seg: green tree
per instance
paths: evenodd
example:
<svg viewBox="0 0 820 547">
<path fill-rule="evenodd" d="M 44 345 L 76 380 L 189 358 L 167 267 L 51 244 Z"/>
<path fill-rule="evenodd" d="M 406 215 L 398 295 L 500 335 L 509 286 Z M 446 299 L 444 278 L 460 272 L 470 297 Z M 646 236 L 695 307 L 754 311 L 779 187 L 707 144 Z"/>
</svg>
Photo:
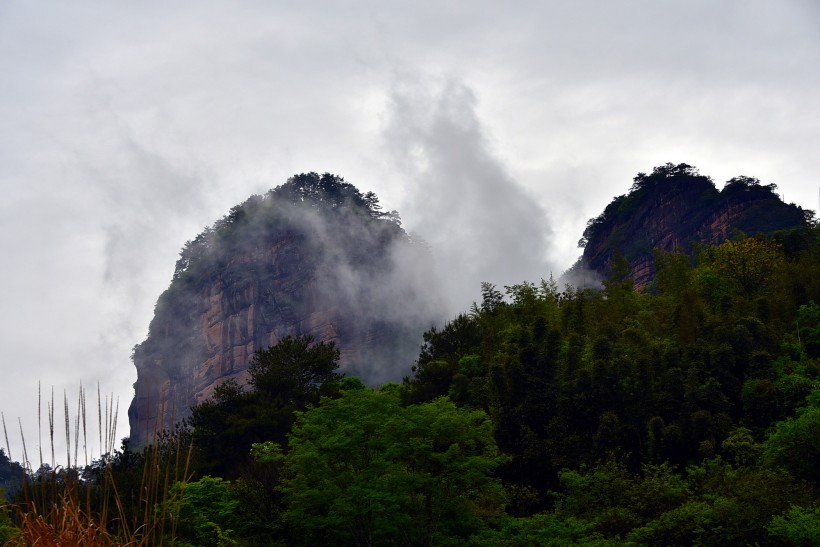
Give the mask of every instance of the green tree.
<svg viewBox="0 0 820 547">
<path fill-rule="evenodd" d="M 717 272 L 732 282 L 736 287 L 747 299 L 755 295 L 769 283 L 773 274 L 783 264 L 783 257 L 776 244 L 763 240 L 754 238 L 747 238 L 736 241 L 728 241 L 713 249 L 714 265 Z"/>
<path fill-rule="evenodd" d="M 234 380 L 230 379 L 217 387 L 210 399 L 192 408 L 191 424 L 198 456 L 198 465 L 203 471 L 224 476 L 232 475 L 236 464 L 247 458 L 248 448 L 255 439 L 256 399 Z"/>
<path fill-rule="evenodd" d="M 628 532 L 643 523 L 679 506 L 689 494 L 687 485 L 680 475 L 666 464 L 644 466 L 640 474 L 636 476 L 631 475 L 622 462 L 611 460 L 579 472 L 566 470 L 560 476 L 563 492 L 554 494 L 556 501 L 556 515 L 564 519 L 574 518 L 589 522 L 596 531 L 607 537 L 625 537 Z"/>
<path fill-rule="evenodd" d="M 177 531 L 177 545 L 190 545 L 222 547 L 237 544 L 233 537 L 233 529 L 238 525 L 235 514 L 239 501 L 231 496 L 228 482 L 218 478 L 206 476 L 197 481 L 184 484 L 178 482 L 173 484 L 169 492 L 170 503 L 168 509 L 178 524 Z"/>
<path fill-rule="evenodd" d="M 550 513 L 541 513 L 529 517 L 521 518 L 506 518 L 498 529 L 486 529 L 471 539 L 468 544 L 472 547 L 564 547 L 568 545 L 587 545 L 601 547 L 614 544 L 605 540 L 597 533 L 593 531 L 593 524 L 573 517 L 561 519 Z"/>
<path fill-rule="evenodd" d="M 295 418 L 295 412 L 303 410 L 309 405 L 318 403 L 321 395 L 337 394 L 342 376 L 338 371 L 340 353 L 333 342 L 315 342 L 311 335 L 297 337 L 285 336 L 276 346 L 258 350 L 254 355 L 249 366 L 249 390 L 245 389 L 236 382 L 229 380 L 216 389 L 212 398 L 192 408 L 191 426 L 202 459 L 201 464 L 204 471 L 227 477 L 236 476 L 241 465 L 250 461 L 250 448 L 253 443 L 268 440 L 284 443 Z"/>
<path fill-rule="evenodd" d="M 248 368 L 250 385 L 254 391 L 276 399 L 284 406 L 302 407 L 311 403 L 316 403 L 323 389 L 327 389 L 343 376 L 337 372 L 340 353 L 333 342 L 315 342 L 314 337 L 310 335 L 297 336 L 286 336 L 277 344 L 265 350 L 259 350 L 253 356 Z"/>
<path fill-rule="evenodd" d="M 4 495 L 0 495 L 0 503 L 4 502 L 7 498 L 10 499 L 14 494 L 20 490 L 25 476 L 25 471 L 19 463 L 12 461 L 6 454 L 4 449 L 0 448 L 0 490 L 5 491 Z"/>
<path fill-rule="evenodd" d="M 793 506 L 785 513 L 774 518 L 766 529 L 773 536 L 782 540 L 789 545 L 810 547 L 820 545 L 820 507 L 809 509 L 798 506 Z"/>
<path fill-rule="evenodd" d="M 755 464 L 759 458 L 762 451 L 762 446 L 755 442 L 750 430 L 743 427 L 739 427 L 732 431 L 722 443 L 723 450 L 737 466 L 750 466 Z"/>
<path fill-rule="evenodd" d="M 774 430 L 764 444 L 764 459 L 767 463 L 781 466 L 787 469 L 796 477 L 820 483 L 820 434 L 820 407 L 807 407 L 799 410 L 797 416 L 775 424 Z"/>
<path fill-rule="evenodd" d="M 15 527 L 13 525 L 6 503 L 5 495 L 1 487 L 0 489 L 0 545 L 4 545 L 19 534 L 19 530 Z"/>
<path fill-rule="evenodd" d="M 811 303 L 800 306 L 798 314 L 799 340 L 804 348 L 808 357 L 814 359 L 820 358 L 820 306 L 813 301 L 809 302 Z"/>
<path fill-rule="evenodd" d="M 490 476 L 493 469 L 503 461 L 492 436 L 492 423 L 483 411 L 460 409 L 444 397 L 422 404 L 402 408 L 397 388 L 393 386 L 378 392 L 365 389 L 347 391 L 337 400 L 323 400 L 323 404 L 300 415 L 289 438 L 291 451 L 284 458 L 286 478 L 282 487 L 286 509 L 283 517 L 297 532 L 293 540 L 304 544 L 327 543 L 365 545 L 380 544 L 430 545 L 442 543 L 450 538 L 465 538 L 482 527 L 482 517 L 500 515 L 502 498 L 501 484 Z"/>
</svg>

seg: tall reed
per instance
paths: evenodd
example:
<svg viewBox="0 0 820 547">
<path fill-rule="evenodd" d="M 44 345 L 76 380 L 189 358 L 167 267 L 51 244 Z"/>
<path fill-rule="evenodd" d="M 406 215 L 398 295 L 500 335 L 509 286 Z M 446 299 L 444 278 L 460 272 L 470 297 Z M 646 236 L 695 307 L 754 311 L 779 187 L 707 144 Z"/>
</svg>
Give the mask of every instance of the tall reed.
<svg viewBox="0 0 820 547">
<path fill-rule="evenodd" d="M 154 429 L 153 444 L 137 453 L 125 447 L 123 452 L 114 452 L 116 436 L 119 401 L 107 395 L 103 398 L 98 384 L 97 389 L 99 445 L 99 459 L 89 462 L 86 402 L 87 394 L 81 384 L 79 391 L 76 414 L 71 418 L 68 395 L 64 392 L 63 404 L 66 445 L 66 466 L 58 466 L 55 461 L 54 422 L 54 392 L 47 406 L 52 461 L 50 466 L 43 463 L 42 442 L 39 447 L 40 466 L 35 472 L 30 465 L 22 423 L 18 418 L 26 473 L 21 499 L 13 506 L 16 525 L 21 533 L 5 544 L 14 547 L 28 545 L 101 546 L 116 545 L 141 546 L 173 544 L 176 530 L 176 518 L 167 509 L 177 498 L 169 496 L 170 486 L 176 482 L 183 484 L 179 496 L 184 495 L 184 486 L 191 478 L 190 468 L 193 445 L 183 429 L 179 428 L 169 432 Z M 138 488 L 128 484 L 129 467 L 135 461 L 142 462 Z M 41 417 L 42 395 L 38 386 L 38 438 L 42 440 Z M 3 424 L 6 446 L 10 448 L 4 415 L 0 415 Z M 80 442 L 81 430 L 84 465 L 80 465 Z M 164 409 L 160 409 L 160 418 L 164 415 Z M 156 423 L 165 423 L 161 418 Z"/>
</svg>

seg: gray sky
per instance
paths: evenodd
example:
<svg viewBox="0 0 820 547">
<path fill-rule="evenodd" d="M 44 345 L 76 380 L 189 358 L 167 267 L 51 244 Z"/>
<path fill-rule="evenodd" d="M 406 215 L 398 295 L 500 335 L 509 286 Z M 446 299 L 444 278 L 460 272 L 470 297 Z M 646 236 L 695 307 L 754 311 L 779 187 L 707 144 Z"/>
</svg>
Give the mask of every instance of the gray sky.
<svg viewBox="0 0 820 547">
<path fill-rule="evenodd" d="M 820 177 L 820 6 L 815 0 L 504 2 L 340 2 L 64 2 L 4 0 L 0 5 L 0 230 L 0 345 L 0 404 L 12 437 L 12 458 L 21 459 L 17 417 L 22 418 L 30 459 L 37 465 L 37 384 L 56 387 L 59 424 L 64 388 L 75 401 L 79 382 L 120 398 L 119 438 L 128 434 L 126 412 L 136 374 L 129 358 L 131 348 L 145 337 L 156 299 L 169 283 L 180 246 L 252 193 L 261 193 L 300 171 L 330 172 L 379 195 L 385 208 L 401 211 L 405 227 L 426 239 L 440 258 L 452 310 L 466 309 L 478 297 L 481 279 L 501 285 L 559 274 L 580 254 L 575 247 L 588 218 L 597 215 L 614 196 L 628 191 L 633 175 L 669 161 L 693 164 L 719 184 L 741 174 L 777 184 L 785 200 L 816 210 Z"/>
</svg>

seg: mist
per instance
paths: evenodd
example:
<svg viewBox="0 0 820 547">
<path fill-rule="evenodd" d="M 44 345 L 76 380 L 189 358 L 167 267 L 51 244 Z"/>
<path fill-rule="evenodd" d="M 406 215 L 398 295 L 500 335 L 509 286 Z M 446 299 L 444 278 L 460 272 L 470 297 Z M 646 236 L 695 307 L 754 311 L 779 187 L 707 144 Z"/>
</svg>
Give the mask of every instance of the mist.
<svg viewBox="0 0 820 547">
<path fill-rule="evenodd" d="M 494 151 L 491 138 L 476 115 L 476 94 L 465 84 L 451 80 L 439 86 L 403 85 L 395 87 L 390 94 L 383 137 L 387 154 L 400 170 L 397 174 L 405 186 L 406 195 L 402 208 L 411 230 L 429 243 L 448 302 L 447 308 L 451 315 L 462 312 L 478 297 L 482 280 L 493 283 L 499 288 L 524 281 L 537 281 L 550 276 L 554 267 L 548 263 L 553 232 L 549 217 L 532 194 L 516 181 Z"/>
<path fill-rule="evenodd" d="M 328 215 L 314 209 L 288 211 L 289 224 L 299 227 L 306 238 L 306 248 L 313 249 L 316 257 L 314 282 L 319 291 L 320 299 L 314 306 L 339 309 L 340 330 L 359 333 L 358 337 L 365 337 L 382 330 L 391 336 L 375 344 L 362 339 L 354 340 L 365 350 L 343 362 L 342 371 L 359 377 L 368 385 L 378 385 L 386 382 L 399 381 L 410 372 L 419 352 L 424 331 L 447 320 L 449 311 L 444 304 L 446 294 L 438 275 L 439 270 L 428 242 L 408 236 L 394 221 L 382 220 L 363 224 L 355 212 L 343 210 L 340 215 Z M 342 344 L 343 358 L 346 349 Z"/>
<path fill-rule="evenodd" d="M 335 175 L 310 173 L 295 176 L 263 196 L 253 195 L 184 246 L 168 289 L 159 297 L 147 339 L 135 348 L 134 363 L 138 372 L 135 397 L 129 411 L 132 441 L 139 446 L 149 439 L 155 421 L 162 420 L 165 428 L 190 415 L 189 408 L 209 397 L 217 385 L 231 378 L 243 384 L 248 380 L 247 367 L 254 351 L 272 346 L 286 336 L 312 335 L 316 341 L 334 341 L 341 353 L 340 372 L 359 377 L 368 385 L 400 380 L 410 374 L 421 345 L 423 332 L 445 320 L 442 292 L 428 246 L 406 234 L 393 213 L 381 213 L 375 205 L 377 197 L 364 194 Z"/>
</svg>

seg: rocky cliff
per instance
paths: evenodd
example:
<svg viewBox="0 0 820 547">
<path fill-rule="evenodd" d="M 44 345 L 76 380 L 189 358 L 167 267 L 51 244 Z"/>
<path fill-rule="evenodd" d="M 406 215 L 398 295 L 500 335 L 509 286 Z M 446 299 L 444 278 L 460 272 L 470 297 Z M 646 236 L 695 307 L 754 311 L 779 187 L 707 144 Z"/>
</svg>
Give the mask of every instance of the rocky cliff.
<svg viewBox="0 0 820 547">
<path fill-rule="evenodd" d="M 190 407 L 208 398 L 217 385 L 229 378 L 245 380 L 249 358 L 259 348 L 274 345 L 285 335 L 313 334 L 316 339 L 336 342 L 341 351 L 341 369 L 373 384 L 402 378 L 417 355 L 422 332 L 438 319 L 438 296 L 426 247 L 403 232 L 396 212 L 382 213 L 375 195 L 362 193 L 336 176 L 311 173 L 291 178 L 286 184 L 231 209 L 229 214 L 184 246 L 171 285 L 158 300 L 147 339 L 135 348 L 133 359 L 138 374 L 133 401 L 129 409 L 132 445 L 139 446 L 151 440 L 155 426 L 166 428 L 188 416 Z"/>
<path fill-rule="evenodd" d="M 577 267 L 591 269 L 603 277 L 608 274 L 613 256 L 619 252 L 628 260 L 635 287 L 643 289 L 654 279 L 654 265 L 652 254 L 655 249 L 670 252 L 692 253 L 695 244 L 718 244 L 727 239 L 743 235 L 770 234 L 776 231 L 802 226 L 805 221 L 804 211 L 798 206 L 784 203 L 775 192 L 776 185 L 761 185 L 757 179 L 746 177 L 732 178 L 719 192 L 711 179 L 698 173 L 697 169 L 685 164 L 655 167 L 651 175 L 638 174 L 628 194 L 616 197 L 599 216 L 590 220 L 579 245 L 585 249 Z"/>
</svg>

